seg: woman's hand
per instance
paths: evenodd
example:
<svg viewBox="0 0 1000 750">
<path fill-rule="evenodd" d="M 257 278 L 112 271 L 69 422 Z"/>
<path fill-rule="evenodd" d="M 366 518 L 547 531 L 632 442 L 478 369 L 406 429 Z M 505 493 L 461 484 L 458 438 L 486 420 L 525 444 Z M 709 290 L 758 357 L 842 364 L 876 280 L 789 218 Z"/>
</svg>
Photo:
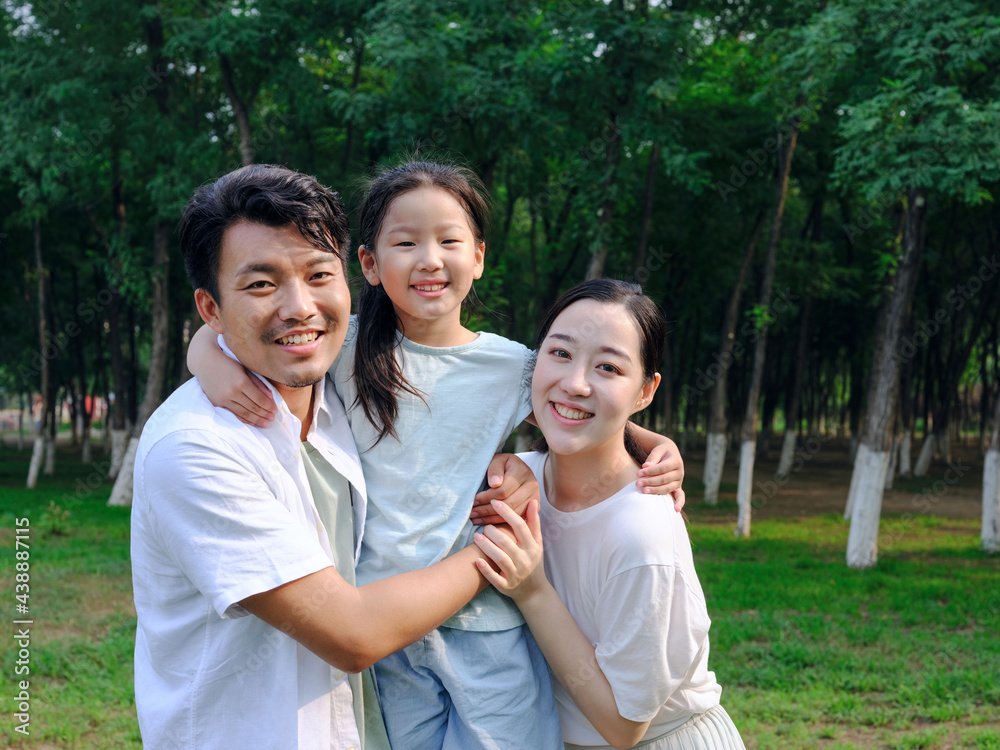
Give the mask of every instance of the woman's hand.
<svg viewBox="0 0 1000 750">
<path fill-rule="evenodd" d="M 492 505 L 497 513 L 510 527 L 510 534 L 491 525 L 484 528 L 483 532 L 475 534 L 475 542 L 500 571 L 494 570 L 487 561 L 481 559 L 476 562 L 480 572 L 495 588 L 511 597 L 517 603 L 548 586 L 542 562 L 543 550 L 537 500 L 530 500 L 524 520 L 516 512 L 501 501 L 494 501 Z"/>
</svg>

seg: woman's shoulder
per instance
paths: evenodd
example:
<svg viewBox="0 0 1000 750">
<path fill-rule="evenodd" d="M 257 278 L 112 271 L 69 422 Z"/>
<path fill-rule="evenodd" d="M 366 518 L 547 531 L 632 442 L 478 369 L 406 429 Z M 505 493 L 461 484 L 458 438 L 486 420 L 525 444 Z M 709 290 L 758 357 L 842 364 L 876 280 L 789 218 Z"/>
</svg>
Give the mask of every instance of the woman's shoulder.
<svg viewBox="0 0 1000 750">
<path fill-rule="evenodd" d="M 687 539 L 683 518 L 674 510 L 672 498 L 668 496 L 643 494 L 635 485 L 631 485 L 601 504 L 603 512 L 592 521 L 601 526 L 605 545 L 619 561 L 620 566 L 624 568 L 637 565 L 675 565 L 678 560 L 678 546 L 680 538 Z"/>
</svg>

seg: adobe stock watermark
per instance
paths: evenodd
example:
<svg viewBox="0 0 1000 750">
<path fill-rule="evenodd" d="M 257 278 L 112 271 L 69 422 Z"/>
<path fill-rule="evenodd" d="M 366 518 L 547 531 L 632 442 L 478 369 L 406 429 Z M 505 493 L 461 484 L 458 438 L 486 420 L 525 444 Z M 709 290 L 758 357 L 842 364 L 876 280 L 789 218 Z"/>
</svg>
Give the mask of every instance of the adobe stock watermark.
<svg viewBox="0 0 1000 750">
<path fill-rule="evenodd" d="M 898 365 L 909 361 L 939 333 L 955 314 L 963 309 L 968 301 L 975 297 L 983 288 L 986 283 L 994 279 L 1000 271 L 1000 262 L 995 254 L 991 259 L 981 256 L 981 264 L 977 270 L 967 278 L 965 282 L 956 285 L 945 294 L 946 305 L 938 308 L 932 316 L 918 322 L 914 326 L 914 333 L 901 339 L 898 350 L 893 352 L 892 359 Z"/>
<path fill-rule="evenodd" d="M 888 520 L 880 524 L 879 533 L 879 548 L 888 550 L 900 542 L 907 533 L 913 529 L 916 515 L 929 515 L 945 496 L 959 481 L 973 469 L 969 466 L 963 466 L 960 459 L 948 463 L 942 478 L 937 480 L 920 494 L 915 494 L 910 502 L 915 511 L 901 514 L 898 518 Z"/>
<path fill-rule="evenodd" d="M 696 380 L 694 385 L 686 384 L 681 389 L 682 394 L 688 398 L 700 396 L 712 388 L 719 379 L 725 375 L 739 357 L 747 352 L 747 344 L 754 345 L 762 335 L 766 335 L 767 330 L 778 318 L 794 309 L 794 303 L 801 298 L 797 295 L 793 294 L 787 289 L 775 292 L 776 298 L 760 317 L 762 323 L 759 327 L 754 319 L 745 320 L 739 332 L 741 338 L 735 341 L 731 351 L 724 357 L 718 351 L 713 354 L 714 362 L 706 368 L 695 370 Z"/>
<path fill-rule="evenodd" d="M 117 116 L 116 121 L 109 117 L 104 117 L 97 123 L 97 127 L 88 129 L 83 132 L 85 140 L 72 148 L 66 161 L 57 164 L 63 173 L 77 168 L 102 144 L 106 137 L 114 133 L 120 123 L 127 119 L 152 91 L 156 90 L 167 77 L 166 72 L 158 72 L 147 66 L 145 70 L 146 76 L 128 92 L 113 101 L 110 108 L 112 113 Z"/>
<path fill-rule="evenodd" d="M 774 473 L 770 479 L 759 481 L 755 481 L 750 503 L 751 513 L 766 506 L 791 479 L 805 468 L 807 464 L 815 458 L 833 437 L 829 435 L 818 435 L 808 437 L 801 448 L 796 448 L 789 470 L 786 474 Z M 738 516 L 730 512 L 727 516 L 727 521 L 735 529 L 738 523 Z"/>
<path fill-rule="evenodd" d="M 715 186 L 717 192 L 724 202 L 728 200 L 729 195 L 735 193 L 746 184 L 747 180 L 757 175 L 771 162 L 770 156 L 777 154 L 782 144 L 787 142 L 798 129 L 817 117 L 821 106 L 827 99 L 827 95 L 820 95 L 818 105 L 802 105 L 794 109 L 783 122 L 775 126 L 775 136 L 766 138 L 759 148 L 751 148 L 746 151 L 749 158 L 736 165 L 732 164 L 728 181 L 716 181 Z"/>
</svg>

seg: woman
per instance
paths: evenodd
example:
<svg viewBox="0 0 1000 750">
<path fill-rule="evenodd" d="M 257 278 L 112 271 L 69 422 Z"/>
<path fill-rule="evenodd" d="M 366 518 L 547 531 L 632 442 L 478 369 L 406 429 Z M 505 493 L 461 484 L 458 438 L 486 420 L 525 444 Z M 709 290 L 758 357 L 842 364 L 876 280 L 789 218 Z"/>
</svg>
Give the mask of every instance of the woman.
<svg viewBox="0 0 1000 750">
<path fill-rule="evenodd" d="M 631 415 L 650 404 L 661 377 L 655 370 L 663 351 L 664 325 L 657 307 L 636 285 L 605 279 L 586 282 L 569 291 L 557 302 L 541 325 L 532 388 L 533 411 L 545 440 L 538 451 L 522 455 L 540 482 L 540 506 L 531 501 L 525 522 L 500 502 L 494 506 L 515 531 L 516 543 L 489 526 L 476 540 L 500 570 L 496 572 L 483 559 L 477 562 L 485 577 L 518 604 L 557 680 L 556 695 L 566 748 L 595 747 L 714 750 L 744 747 L 734 724 L 719 703 L 721 688 L 707 667 L 710 622 L 682 517 L 669 504 L 635 491 L 634 474 L 645 458 L 624 427 Z M 534 565 L 544 554 L 544 567 Z"/>
</svg>

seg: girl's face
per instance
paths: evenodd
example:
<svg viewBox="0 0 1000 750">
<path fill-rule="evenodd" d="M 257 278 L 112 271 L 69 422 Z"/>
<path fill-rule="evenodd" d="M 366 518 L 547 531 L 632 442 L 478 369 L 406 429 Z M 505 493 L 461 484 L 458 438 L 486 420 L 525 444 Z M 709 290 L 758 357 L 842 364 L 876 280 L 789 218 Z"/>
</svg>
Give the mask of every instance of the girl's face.
<svg viewBox="0 0 1000 750">
<path fill-rule="evenodd" d="M 375 252 L 371 253 L 363 245 L 358 252 L 366 279 L 373 285 L 381 283 L 392 302 L 407 335 L 433 327 L 438 331 L 451 329 L 461 330 L 461 304 L 470 291 L 474 280 L 482 276 L 485 245 L 477 240 L 463 206 L 447 191 L 434 187 L 423 187 L 398 195 L 390 205 L 377 238 Z"/>
<path fill-rule="evenodd" d="M 599 451 L 624 451 L 623 432 L 629 417 L 649 404 L 659 382 L 659 373 L 646 382 L 643 372 L 640 336 L 633 318 L 621 304 L 580 299 L 557 316 L 540 347 L 532 382 L 533 413 L 551 452 L 562 455 Z"/>
</svg>

